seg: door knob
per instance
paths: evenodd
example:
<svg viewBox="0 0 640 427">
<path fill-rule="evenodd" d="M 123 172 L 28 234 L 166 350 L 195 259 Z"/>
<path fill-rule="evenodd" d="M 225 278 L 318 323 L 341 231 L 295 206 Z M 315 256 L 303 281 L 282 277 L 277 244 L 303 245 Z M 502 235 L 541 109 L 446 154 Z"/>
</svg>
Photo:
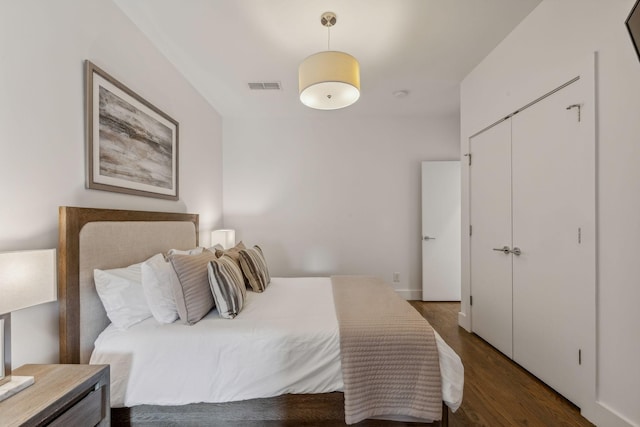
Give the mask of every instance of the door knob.
<svg viewBox="0 0 640 427">
<path fill-rule="evenodd" d="M 509 247 L 508 246 L 504 246 L 501 248 L 493 248 L 494 251 L 499 251 L 504 253 L 505 254 L 509 254 L 511 251 Z"/>
<path fill-rule="evenodd" d="M 437 239 L 435 237 L 425 236 L 424 235 L 423 240 L 427 241 L 429 240 L 433 240 Z"/>
<path fill-rule="evenodd" d="M 521 254 L 522 253 L 520 248 L 516 247 L 514 247 L 513 250 L 509 251 L 513 254 L 517 256 L 520 256 Z"/>
</svg>

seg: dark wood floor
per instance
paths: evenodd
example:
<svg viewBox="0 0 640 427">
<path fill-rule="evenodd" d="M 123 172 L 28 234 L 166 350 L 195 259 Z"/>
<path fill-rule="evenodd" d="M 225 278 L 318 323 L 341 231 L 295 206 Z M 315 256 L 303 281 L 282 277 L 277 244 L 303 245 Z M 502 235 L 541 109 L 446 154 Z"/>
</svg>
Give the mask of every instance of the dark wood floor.
<svg viewBox="0 0 640 427">
<path fill-rule="evenodd" d="M 460 303 L 430 303 L 415 301 L 411 303 L 431 324 L 442 337 L 460 356 L 465 368 L 464 400 L 458 411 L 449 416 L 449 427 L 470 426 L 593 426 L 579 414 L 579 409 L 478 337 L 467 332 L 457 324 L 457 318 L 460 307 Z"/>
</svg>

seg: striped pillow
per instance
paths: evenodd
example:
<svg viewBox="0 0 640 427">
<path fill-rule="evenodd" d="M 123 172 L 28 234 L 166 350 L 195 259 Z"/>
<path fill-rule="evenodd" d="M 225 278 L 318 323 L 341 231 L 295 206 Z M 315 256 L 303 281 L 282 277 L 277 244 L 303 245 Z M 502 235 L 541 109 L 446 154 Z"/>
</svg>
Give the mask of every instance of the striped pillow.
<svg viewBox="0 0 640 427">
<path fill-rule="evenodd" d="M 215 249 L 216 258 L 217 257 L 219 258 L 225 255 L 229 256 L 234 262 L 239 269 L 241 269 L 239 258 L 239 254 L 240 250 L 246 249 L 246 248 L 242 241 L 241 241 L 232 248 L 226 249 Z M 243 277 L 243 279 L 245 285 L 248 286 L 248 282 L 247 284 Z"/>
<path fill-rule="evenodd" d="M 216 306 L 221 317 L 231 319 L 235 318 L 242 309 L 246 298 L 246 289 L 241 271 L 233 259 L 226 255 L 208 263 L 208 272 L 209 282 Z"/>
<path fill-rule="evenodd" d="M 265 259 L 262 251 L 260 247 L 256 245 L 252 248 L 243 249 L 239 253 L 240 264 L 242 271 L 253 291 L 262 293 L 270 282 L 270 277 Z"/>
<path fill-rule="evenodd" d="M 207 263 L 216 259 L 215 254 L 209 251 L 204 251 L 198 255 L 183 255 L 175 254 L 168 256 L 179 279 L 178 284 L 173 284 L 173 292 L 176 303 L 176 307 L 181 320 L 191 325 L 196 323 L 206 315 L 214 306 L 214 300 L 209 285 L 207 273 Z"/>
</svg>

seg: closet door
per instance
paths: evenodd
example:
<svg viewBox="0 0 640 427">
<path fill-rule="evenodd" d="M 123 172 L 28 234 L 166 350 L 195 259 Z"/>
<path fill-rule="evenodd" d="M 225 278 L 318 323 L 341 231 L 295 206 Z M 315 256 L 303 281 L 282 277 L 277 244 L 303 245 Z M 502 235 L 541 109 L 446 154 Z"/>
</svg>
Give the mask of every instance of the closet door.
<svg viewBox="0 0 640 427">
<path fill-rule="evenodd" d="M 578 405 L 581 386 L 579 352 L 583 345 L 584 330 L 593 326 L 585 324 L 585 310 L 591 309 L 585 299 L 586 294 L 594 291 L 588 278 L 589 264 L 593 262 L 581 241 L 584 225 L 581 220 L 593 210 L 580 189 L 594 185 L 585 174 L 585 159 L 582 155 L 586 144 L 581 127 L 585 122 L 579 121 L 579 109 L 576 104 L 585 104 L 581 97 L 580 82 L 575 82 L 513 116 L 512 123 L 513 247 L 521 249 L 521 255 L 513 254 L 513 359 L 570 400 Z"/>
<path fill-rule="evenodd" d="M 470 169 L 470 212 L 472 228 L 471 247 L 471 262 L 472 330 L 506 355 L 512 358 L 512 256 L 508 251 L 511 247 L 511 120 L 505 120 L 471 139 L 472 165 Z M 501 251 L 506 246 L 507 251 Z"/>
</svg>

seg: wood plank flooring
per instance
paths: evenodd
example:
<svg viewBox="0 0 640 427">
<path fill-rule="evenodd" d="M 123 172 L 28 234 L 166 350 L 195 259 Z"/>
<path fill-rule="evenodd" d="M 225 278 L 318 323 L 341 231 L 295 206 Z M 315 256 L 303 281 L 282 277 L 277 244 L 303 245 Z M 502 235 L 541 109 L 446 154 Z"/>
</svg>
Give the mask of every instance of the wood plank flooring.
<svg viewBox="0 0 640 427">
<path fill-rule="evenodd" d="M 460 307 L 459 303 L 438 303 L 415 301 L 411 303 L 431 324 L 442 337 L 460 356 L 465 368 L 465 382 L 463 403 L 457 412 L 449 415 L 449 427 L 471 426 L 592 426 L 592 424 L 582 417 L 576 407 L 525 370 L 500 353 L 476 335 L 467 332 L 457 324 L 457 317 Z"/>
</svg>

